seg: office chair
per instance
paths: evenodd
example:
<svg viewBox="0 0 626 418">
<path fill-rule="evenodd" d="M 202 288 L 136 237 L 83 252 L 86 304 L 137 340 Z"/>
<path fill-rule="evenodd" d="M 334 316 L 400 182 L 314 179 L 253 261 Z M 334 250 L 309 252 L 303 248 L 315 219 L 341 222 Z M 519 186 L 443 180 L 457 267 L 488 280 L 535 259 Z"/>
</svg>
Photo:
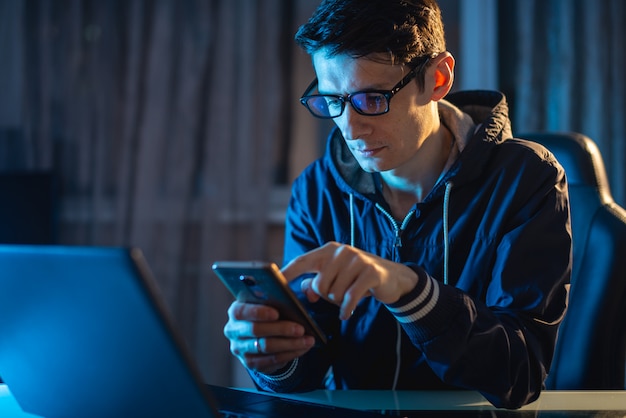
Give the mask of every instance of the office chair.
<svg viewBox="0 0 626 418">
<path fill-rule="evenodd" d="M 602 157 L 595 143 L 588 137 L 578 133 L 528 133 L 515 136 L 542 144 L 553 153 L 564 168 L 568 179 L 569 187 L 573 242 L 573 267 L 568 310 L 560 327 L 554 358 L 546 384 L 547 389 L 562 390 L 625 389 L 626 349 L 626 211 L 613 201 Z"/>
</svg>

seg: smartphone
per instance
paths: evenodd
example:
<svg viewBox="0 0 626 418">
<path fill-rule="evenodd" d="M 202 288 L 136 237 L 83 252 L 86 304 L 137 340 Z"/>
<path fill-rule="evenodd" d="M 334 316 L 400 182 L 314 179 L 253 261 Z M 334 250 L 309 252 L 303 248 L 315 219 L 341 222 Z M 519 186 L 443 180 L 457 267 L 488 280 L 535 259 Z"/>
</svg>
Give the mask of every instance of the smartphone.
<svg viewBox="0 0 626 418">
<path fill-rule="evenodd" d="M 298 299 L 292 289 L 288 286 L 288 282 L 278 267 L 275 263 L 258 261 L 218 261 L 213 264 L 212 268 L 219 278 L 237 300 L 248 303 L 262 304 L 274 307 L 278 310 L 280 319 L 296 322 L 304 326 L 306 334 L 314 336 L 318 343 L 327 344 L 327 338 L 309 313 Z"/>
</svg>

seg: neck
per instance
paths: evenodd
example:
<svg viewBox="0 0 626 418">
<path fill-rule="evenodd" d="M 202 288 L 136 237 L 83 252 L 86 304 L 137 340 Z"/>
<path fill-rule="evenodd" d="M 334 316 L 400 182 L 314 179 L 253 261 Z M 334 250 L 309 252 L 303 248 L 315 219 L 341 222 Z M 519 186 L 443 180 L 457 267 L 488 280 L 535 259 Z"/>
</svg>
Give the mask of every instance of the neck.
<svg viewBox="0 0 626 418">
<path fill-rule="evenodd" d="M 430 192 L 441 175 L 451 152 L 453 141 L 452 133 L 442 124 L 438 133 L 423 143 L 417 160 L 412 162 L 410 167 L 404 167 L 380 173 L 383 181 L 383 196 L 392 209 L 394 216 L 401 218 L 417 203 L 421 202 Z"/>
</svg>

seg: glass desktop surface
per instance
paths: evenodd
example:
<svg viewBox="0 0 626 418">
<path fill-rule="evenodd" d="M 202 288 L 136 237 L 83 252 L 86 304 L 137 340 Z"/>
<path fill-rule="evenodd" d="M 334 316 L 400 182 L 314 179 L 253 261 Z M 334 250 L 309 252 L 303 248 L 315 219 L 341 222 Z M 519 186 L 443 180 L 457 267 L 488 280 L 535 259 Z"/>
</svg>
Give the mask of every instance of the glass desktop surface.
<svg viewBox="0 0 626 418">
<path fill-rule="evenodd" d="M 306 393 L 276 395 L 308 402 L 327 404 L 343 407 L 377 412 L 385 416 L 410 418 L 425 417 L 477 418 L 482 417 L 517 417 L 521 418 L 538 417 L 577 417 L 626 418 L 626 391 L 544 391 L 538 400 L 519 409 L 513 410 L 495 408 L 479 392 L 467 391 L 389 391 L 381 390 L 361 391 L 357 390 L 339 391 L 320 390 Z"/>
</svg>

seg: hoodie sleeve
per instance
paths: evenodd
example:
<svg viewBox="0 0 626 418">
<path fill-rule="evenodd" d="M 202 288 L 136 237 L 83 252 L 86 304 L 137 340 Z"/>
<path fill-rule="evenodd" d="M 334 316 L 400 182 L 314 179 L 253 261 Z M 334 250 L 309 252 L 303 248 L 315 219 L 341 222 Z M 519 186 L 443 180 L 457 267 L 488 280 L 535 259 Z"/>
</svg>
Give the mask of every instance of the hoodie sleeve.
<svg viewBox="0 0 626 418">
<path fill-rule="evenodd" d="M 415 346 L 422 350 L 429 365 L 442 381 L 455 386 L 479 391 L 497 407 L 517 408 L 536 399 L 539 395 L 551 363 L 559 325 L 565 314 L 568 285 L 571 273 L 571 232 L 566 178 L 563 170 L 552 156 L 540 150 L 534 157 L 525 159 L 524 167 L 512 164 L 498 177 L 504 186 L 490 190 L 491 203 L 497 207 L 497 215 L 489 218 L 501 218 L 498 237 L 475 237 L 475 246 L 481 245 L 480 241 L 492 240 L 493 257 L 487 277 L 480 281 L 486 285 L 480 297 L 457 287 L 439 282 L 418 266 L 411 265 L 420 278 L 418 286 L 398 301 L 386 306 L 401 324 Z M 467 260 L 458 275 L 462 279 L 476 274 L 480 267 Z M 507 182 L 507 175 L 516 178 Z"/>
</svg>

